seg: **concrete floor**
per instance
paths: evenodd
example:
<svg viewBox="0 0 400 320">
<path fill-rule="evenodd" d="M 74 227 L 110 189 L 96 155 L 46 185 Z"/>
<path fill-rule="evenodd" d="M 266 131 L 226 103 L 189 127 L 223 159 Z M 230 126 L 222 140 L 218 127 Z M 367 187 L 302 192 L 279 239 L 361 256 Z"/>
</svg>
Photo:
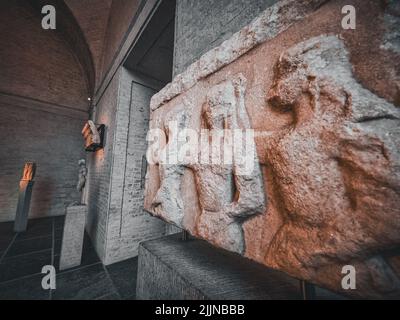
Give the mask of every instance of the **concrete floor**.
<svg viewBox="0 0 400 320">
<path fill-rule="evenodd" d="M 60 300 L 64 299 L 79 300 L 133 300 L 136 296 L 136 284 L 138 265 L 138 257 L 108 266 L 102 264 L 95 251 L 87 234 L 85 234 L 81 267 L 60 271 L 58 266 L 61 248 L 61 244 L 64 221 L 64 216 L 29 220 L 27 231 L 23 233 L 13 233 L 13 222 L 0 223 L 0 300 Z M 41 285 L 42 280 L 45 275 L 41 273 L 42 267 L 46 265 L 53 265 L 56 269 L 56 290 L 44 290 Z M 340 299 L 345 298 L 323 289 L 317 288 L 317 299 Z M 188 261 L 202 259 L 195 255 Z M 276 283 L 280 279 L 271 279 Z M 167 250 L 167 257 L 171 250 Z M 185 244 L 190 246 L 191 242 Z M 197 248 L 194 253 L 198 252 Z M 274 288 L 275 291 L 280 289 Z"/>
<path fill-rule="evenodd" d="M 81 266 L 66 270 L 60 271 L 58 267 L 61 248 L 61 244 L 64 220 L 64 216 L 29 220 L 27 231 L 23 233 L 13 233 L 13 222 L 0 223 L 0 300 L 13 299 L 35 300 L 88 299 L 102 300 L 107 299 L 123 299 L 130 300 L 135 299 L 137 268 L 137 258 L 131 259 L 108 266 L 102 264 L 95 251 L 87 234 L 85 234 L 82 261 Z M 42 280 L 45 275 L 40 273 L 44 265 L 53 265 L 56 269 L 56 290 L 44 290 L 41 285 Z"/>
</svg>

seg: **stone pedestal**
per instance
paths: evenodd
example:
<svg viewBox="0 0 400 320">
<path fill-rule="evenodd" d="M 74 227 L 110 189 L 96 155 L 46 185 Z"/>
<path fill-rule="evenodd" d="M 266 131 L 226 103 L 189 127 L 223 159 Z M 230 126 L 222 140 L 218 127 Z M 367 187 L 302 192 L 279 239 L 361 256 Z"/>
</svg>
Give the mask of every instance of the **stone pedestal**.
<svg viewBox="0 0 400 320">
<path fill-rule="evenodd" d="M 281 272 L 273 270 L 230 252 L 216 248 L 204 241 L 191 239 L 183 241 L 180 234 L 143 242 L 140 244 L 137 286 L 137 299 L 176 299 L 180 300 L 187 299 L 201 300 L 206 299 L 237 299 L 241 300 L 252 299 L 301 299 L 301 293 L 299 289 L 299 281 Z"/>
<path fill-rule="evenodd" d="M 60 261 L 60 270 L 62 270 L 78 266 L 81 264 L 82 251 L 84 234 L 85 223 L 87 212 L 87 205 L 76 205 L 74 206 L 70 206 L 66 208 L 66 215 L 63 234 L 61 254 Z"/>
<path fill-rule="evenodd" d="M 30 203 L 32 192 L 34 181 L 30 180 L 21 180 L 19 184 L 19 194 L 15 220 L 14 227 L 14 232 L 22 232 L 26 231 L 27 226 L 28 218 Z"/>
</svg>

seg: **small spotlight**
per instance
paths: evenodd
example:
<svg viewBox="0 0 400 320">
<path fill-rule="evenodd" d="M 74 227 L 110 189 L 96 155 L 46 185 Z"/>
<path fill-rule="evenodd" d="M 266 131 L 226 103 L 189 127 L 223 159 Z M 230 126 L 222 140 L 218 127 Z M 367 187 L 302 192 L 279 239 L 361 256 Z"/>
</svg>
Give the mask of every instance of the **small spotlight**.
<svg viewBox="0 0 400 320">
<path fill-rule="evenodd" d="M 91 101 L 91 98 L 89 97 L 86 99 L 89 101 Z"/>
</svg>

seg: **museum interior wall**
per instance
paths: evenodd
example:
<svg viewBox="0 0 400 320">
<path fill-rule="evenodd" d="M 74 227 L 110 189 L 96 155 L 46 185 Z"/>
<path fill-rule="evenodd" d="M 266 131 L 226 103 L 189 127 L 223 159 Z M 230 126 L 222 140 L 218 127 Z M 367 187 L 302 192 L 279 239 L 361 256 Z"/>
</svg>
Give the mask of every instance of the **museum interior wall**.
<svg viewBox="0 0 400 320">
<path fill-rule="evenodd" d="M 102 259 L 105 258 L 106 248 L 108 217 L 110 202 L 110 195 L 112 171 L 113 153 L 114 139 L 116 123 L 116 115 L 118 99 L 119 79 L 119 73 L 117 73 L 98 102 L 95 109 L 92 119 L 95 123 L 100 123 L 106 126 L 104 142 L 104 147 L 96 152 L 91 153 L 87 156 L 88 164 L 88 193 L 88 206 L 87 229 L 96 248 L 97 252 Z"/>
<path fill-rule="evenodd" d="M 88 190 L 89 197 L 88 199 L 89 211 L 87 228 L 104 263 L 108 264 L 129 258 L 137 255 L 139 242 L 148 239 L 161 236 L 165 233 L 165 223 L 159 219 L 152 217 L 143 210 L 144 177 L 146 168 L 145 153 L 147 147 L 146 140 L 149 112 L 149 102 L 151 97 L 159 88 L 159 82 L 153 79 L 149 79 L 142 74 L 138 75 L 121 66 L 94 110 L 94 122 L 107 125 L 104 149 L 88 155 L 89 166 L 88 179 L 89 183 Z"/>
<path fill-rule="evenodd" d="M 118 147 L 130 149 L 120 143 L 124 138 L 127 143 L 128 127 L 124 127 L 125 116 L 130 112 L 131 80 L 125 77 L 126 91 L 120 90 L 122 67 L 114 76 L 103 92 L 98 90 L 145 2 L 126 0 L 122 1 L 102 0 L 77 1 L 71 0 L 63 1 L 55 0 L 44 2 L 39 0 L 34 2 L 20 0 L 12 2 L 2 2 L 1 7 L 2 28 L 0 32 L 1 42 L 10 44 L 0 48 L 0 92 L 1 124 L 6 133 L 1 142 L 2 150 L 0 160 L 1 175 L 0 184 L 0 221 L 14 220 L 18 196 L 18 184 L 25 161 L 34 161 L 38 164 L 30 213 L 31 218 L 65 214 L 65 207 L 81 199 L 76 189 L 78 160 L 85 157 L 88 162 L 88 180 L 85 200 L 88 204 L 87 229 L 94 242 L 100 257 L 105 260 L 107 249 L 126 253 L 125 259 L 138 253 L 128 245 L 130 241 L 136 245 L 147 232 L 142 229 L 122 228 L 121 215 L 118 210 L 118 216 L 112 215 L 120 207 L 121 198 L 128 199 L 132 191 L 122 191 L 118 186 L 114 191 L 113 186 L 123 185 L 122 178 L 131 188 L 132 182 L 124 177 L 125 170 L 113 173 L 113 163 L 119 166 L 118 157 L 113 158 Z M 94 153 L 85 152 L 81 132 L 83 125 L 91 115 L 94 122 L 106 125 L 105 148 Z M 45 30 L 41 28 L 41 7 L 47 3 L 57 7 L 57 30 Z M 163 235 L 164 227 L 161 221 L 146 215 L 147 220 L 157 220 L 155 229 Z M 144 219 L 142 214 L 127 208 L 128 203 L 123 203 L 124 211 L 128 210 L 131 216 L 140 215 Z M 121 224 L 118 228 L 118 245 L 111 223 L 115 225 L 118 220 Z M 141 174 L 143 152 L 141 152 L 138 175 Z M 120 236 L 127 233 L 125 247 Z M 114 260 L 123 259 L 114 252 Z M 143 93 L 148 102 L 150 98 L 149 93 Z M 157 90 L 163 86 L 157 83 Z"/>
<path fill-rule="evenodd" d="M 37 166 L 30 216 L 34 218 L 64 214 L 66 206 L 80 200 L 76 188 L 79 159 L 86 158 L 88 171 L 84 201 L 88 208 L 86 228 L 102 261 L 109 264 L 136 256 L 140 242 L 183 229 L 215 246 L 231 251 L 264 265 L 341 293 L 342 265 L 357 266 L 357 289 L 353 297 L 398 297 L 400 292 L 399 145 L 400 72 L 398 62 L 400 51 L 398 27 L 400 16 L 399 1 L 325 0 L 248 0 L 220 1 L 50 0 L 44 2 L 58 6 L 59 31 L 42 30 L 40 6 L 45 0 L 0 2 L 0 124 L 2 131 L 0 142 L 0 221 L 14 221 L 18 195 L 18 184 L 25 161 L 35 161 Z M 197 132 L 214 129 L 247 130 L 253 133 L 254 152 L 247 152 L 253 171 L 242 175 L 238 159 L 229 166 L 198 166 L 192 163 L 149 163 L 144 156 L 149 148 L 145 138 L 150 128 L 171 134 L 168 121 L 175 121 L 179 129 L 190 128 Z M 87 119 L 106 126 L 103 149 L 85 153 L 81 130 Z M 341 27 L 341 8 L 348 3 L 357 7 L 357 30 Z M 167 138 L 160 149 L 175 151 Z M 143 9 L 149 16 L 141 17 Z"/>
<path fill-rule="evenodd" d="M 136 16 L 143 6 L 144 2 L 137 0 L 113 0 L 111 5 L 104 43 L 102 67 L 103 75 L 107 72 L 122 44 L 126 39 L 126 32 L 132 27 L 136 20 L 135 21 Z"/>
<path fill-rule="evenodd" d="M 137 15 L 139 14 L 144 4 L 144 1 L 134 0 L 87 0 L 83 1 L 77 0 L 64 0 L 66 4 L 76 20 L 78 24 L 90 50 L 94 68 L 96 82 L 95 89 L 96 92 L 114 61 L 115 57 L 119 52 L 125 40 L 128 32 L 136 22 Z M 97 92 L 98 96 L 104 93 Z M 61 4 L 56 2 L 57 6 Z"/>
<path fill-rule="evenodd" d="M 112 180 L 113 187 L 111 191 L 107 249 L 107 263 L 118 261 L 138 255 L 138 244 L 144 240 L 162 236 L 165 232 L 165 223 L 161 220 L 150 215 L 143 210 L 144 188 L 144 182 L 147 166 L 145 155 L 147 148 L 146 136 L 148 131 L 150 98 L 160 89 L 158 82 L 148 78 L 142 74 L 138 74 L 125 68 L 121 68 L 116 134 L 113 164 L 114 168 Z"/>
<path fill-rule="evenodd" d="M 208 0 L 199 1 L 193 0 L 177 0 L 176 5 L 175 36 L 174 67 L 173 73 L 176 75 L 182 72 L 203 54 L 220 44 L 249 23 L 263 11 L 277 1 L 275 0 L 246 0 L 245 4 L 240 0 L 218 0 L 220 1 Z"/>
<path fill-rule="evenodd" d="M 92 119 L 98 124 L 106 124 L 106 134 L 105 145 L 103 149 L 88 155 L 89 207 L 88 229 L 103 262 L 109 264 L 138 255 L 138 242 L 164 235 L 166 231 L 166 223 L 148 214 L 143 208 L 144 179 L 147 167 L 145 155 L 147 147 L 146 137 L 148 127 L 150 98 L 164 86 L 171 78 L 173 50 L 173 38 L 175 1 L 164 1 L 158 8 L 136 42 L 123 65 L 119 66 L 110 83 L 104 92 L 99 91 L 95 98 L 97 102 L 93 109 Z M 129 32 L 129 23 L 123 28 L 119 20 L 112 24 L 113 16 L 120 17 L 121 15 L 111 9 L 109 33 L 116 32 L 116 36 L 108 35 L 105 41 L 115 41 L 121 31 Z M 128 9 L 117 6 L 115 10 L 124 12 Z M 104 62 L 109 53 L 104 49 Z M 132 16 L 126 21 L 131 23 Z"/>
<path fill-rule="evenodd" d="M 0 39 L 0 112 L 1 137 L 0 148 L 0 221 L 14 221 L 18 195 L 18 185 L 25 161 L 34 161 L 38 165 L 30 213 L 32 218 L 64 214 L 64 207 L 79 199 L 76 184 L 77 161 L 84 156 L 80 131 L 87 117 L 88 102 L 87 81 L 82 69 L 66 43 L 58 35 L 43 32 L 40 15 L 25 1 L 1 2 L 0 7 L 1 22 Z"/>
<path fill-rule="evenodd" d="M 106 35 L 109 19 L 114 19 L 110 12 L 113 1 L 111 0 L 88 0 L 84 1 L 76 0 L 64 0 L 65 4 L 71 12 L 79 27 L 90 51 L 90 54 L 93 65 L 94 73 L 93 77 L 95 82 L 95 87 L 97 88 L 101 80 L 102 72 L 103 52 L 106 46 L 108 50 L 117 51 L 118 42 L 113 47 L 111 44 L 105 45 Z"/>
</svg>

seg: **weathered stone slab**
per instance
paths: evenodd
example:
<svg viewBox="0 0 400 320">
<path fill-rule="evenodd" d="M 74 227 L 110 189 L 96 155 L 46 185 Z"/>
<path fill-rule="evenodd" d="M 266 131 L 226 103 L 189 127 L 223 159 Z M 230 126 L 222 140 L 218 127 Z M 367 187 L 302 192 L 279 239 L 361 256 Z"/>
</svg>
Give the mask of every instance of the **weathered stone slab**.
<svg viewBox="0 0 400 320">
<path fill-rule="evenodd" d="M 239 255 L 213 247 L 204 241 L 191 239 L 185 241 L 181 240 L 179 235 L 171 235 L 157 239 L 145 241 L 140 244 L 139 253 L 137 288 L 137 299 L 200 300 L 210 299 L 221 300 L 300 299 L 301 295 L 299 281 L 281 272 L 267 268 L 250 260 L 241 258 Z"/>
<path fill-rule="evenodd" d="M 207 53 L 151 99 L 150 128 L 163 134 L 153 158 L 155 143 L 149 145 L 150 160 L 146 178 L 145 208 L 152 213 L 220 247 L 237 252 L 266 265 L 333 290 L 357 297 L 380 298 L 400 298 L 400 117 L 399 100 L 400 66 L 395 63 L 400 57 L 397 50 L 398 32 L 394 26 L 400 15 L 393 0 L 381 6 L 373 1 L 352 1 L 357 13 L 357 30 L 344 30 L 341 26 L 343 2 L 334 1 L 280 1 L 266 10 L 260 17 L 218 47 Z M 202 130 L 231 130 L 254 131 L 255 154 L 246 152 L 254 168 L 250 173 L 241 174 L 237 159 L 231 163 L 209 164 L 186 161 L 164 161 L 165 157 L 178 158 L 187 139 L 180 139 L 177 134 L 191 128 L 198 135 L 192 139 L 201 147 L 192 151 L 200 160 L 204 149 L 211 146 L 215 138 L 208 132 L 202 141 Z M 345 290 L 342 286 L 342 267 L 352 265 L 356 271 L 356 290 Z M 229 140 L 224 132 L 221 138 Z"/>
<path fill-rule="evenodd" d="M 68 269 L 74 267 L 79 266 L 81 263 L 83 243 L 84 235 L 85 223 L 87 212 L 87 205 L 76 205 L 74 206 L 70 206 L 66 208 L 66 214 L 63 234 L 62 245 L 60 260 L 60 270 Z"/>
</svg>

